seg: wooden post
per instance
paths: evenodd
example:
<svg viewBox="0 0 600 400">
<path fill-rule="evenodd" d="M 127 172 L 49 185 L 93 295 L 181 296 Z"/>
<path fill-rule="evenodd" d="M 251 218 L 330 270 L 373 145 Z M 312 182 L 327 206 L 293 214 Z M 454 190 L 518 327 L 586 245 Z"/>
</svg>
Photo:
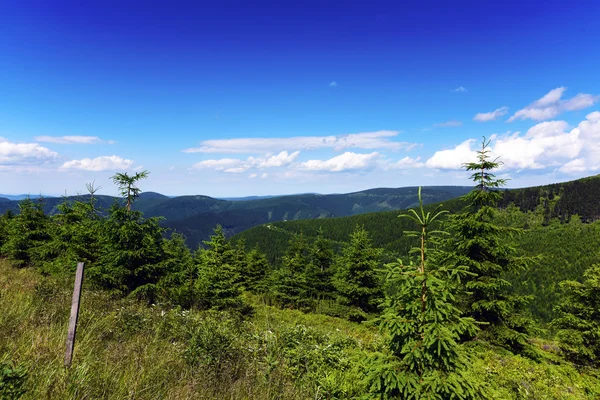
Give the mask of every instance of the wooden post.
<svg viewBox="0 0 600 400">
<path fill-rule="evenodd" d="M 68 329 L 68 333 L 66 345 L 66 351 L 64 363 L 65 367 L 70 367 L 72 361 L 73 351 L 75 343 L 77 323 L 80 303 L 81 291 L 83 279 L 84 267 L 84 262 L 78 262 L 77 266 L 71 310 Z"/>
</svg>

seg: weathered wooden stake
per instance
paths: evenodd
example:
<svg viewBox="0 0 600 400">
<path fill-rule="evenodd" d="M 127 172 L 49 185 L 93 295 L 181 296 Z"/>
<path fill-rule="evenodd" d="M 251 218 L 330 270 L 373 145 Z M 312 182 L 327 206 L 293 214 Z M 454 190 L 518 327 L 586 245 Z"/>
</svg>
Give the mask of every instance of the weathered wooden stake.
<svg viewBox="0 0 600 400">
<path fill-rule="evenodd" d="M 77 266 L 71 310 L 66 347 L 66 351 L 64 363 L 65 367 L 70 367 L 72 360 L 73 353 L 75 342 L 78 317 L 82 286 L 84 269 L 84 262 L 78 262 Z"/>
</svg>

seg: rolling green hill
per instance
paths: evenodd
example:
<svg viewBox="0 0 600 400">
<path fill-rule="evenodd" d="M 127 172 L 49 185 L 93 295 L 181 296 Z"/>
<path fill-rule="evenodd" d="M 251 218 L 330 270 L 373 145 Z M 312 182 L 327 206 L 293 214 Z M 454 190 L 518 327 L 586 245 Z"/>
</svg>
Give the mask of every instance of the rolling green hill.
<svg viewBox="0 0 600 400">
<path fill-rule="evenodd" d="M 318 219 L 354 215 L 378 211 L 401 209 L 415 205 L 417 200 L 417 187 L 404 188 L 381 188 L 345 194 L 303 194 L 234 201 L 222 200 L 200 195 L 171 198 L 157 193 L 145 192 L 136 201 L 133 208 L 143 212 L 146 217 L 164 217 L 163 225 L 186 235 L 188 246 L 195 248 L 202 240 L 206 240 L 217 224 L 221 224 L 229 237 L 254 226 L 275 221 Z M 426 203 L 442 201 L 465 194 L 470 188 L 457 186 L 443 186 L 423 188 L 423 196 Z M 44 198 L 42 202 L 44 211 L 49 214 L 55 214 L 63 198 Z M 98 209 L 106 209 L 118 199 L 108 196 L 96 196 Z M 18 213 L 18 201 L 0 202 L 0 214 L 8 209 Z M 68 198 L 89 202 L 89 195 Z"/>
</svg>

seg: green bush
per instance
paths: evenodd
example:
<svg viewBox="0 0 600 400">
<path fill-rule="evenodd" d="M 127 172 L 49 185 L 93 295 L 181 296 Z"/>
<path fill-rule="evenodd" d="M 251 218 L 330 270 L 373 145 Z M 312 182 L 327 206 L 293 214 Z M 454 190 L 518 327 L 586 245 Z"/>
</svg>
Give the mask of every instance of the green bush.
<svg viewBox="0 0 600 400">
<path fill-rule="evenodd" d="M 28 375 L 27 371 L 23 366 L 17 365 L 16 367 L 13 363 L 5 362 L 0 362 L 0 399 L 5 400 L 19 399 L 25 392 L 23 387 Z"/>
</svg>

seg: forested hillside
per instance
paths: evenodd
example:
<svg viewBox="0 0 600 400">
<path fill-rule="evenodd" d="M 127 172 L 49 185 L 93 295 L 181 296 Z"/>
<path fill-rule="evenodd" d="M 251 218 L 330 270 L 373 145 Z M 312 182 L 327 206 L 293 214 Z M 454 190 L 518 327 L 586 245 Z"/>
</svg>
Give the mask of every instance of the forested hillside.
<svg viewBox="0 0 600 400">
<path fill-rule="evenodd" d="M 584 222 L 593 221 L 600 218 L 600 202 L 594 200 L 600 195 L 600 175 L 595 175 L 573 181 L 514 190 L 507 190 L 504 195 L 499 205 L 505 207 L 511 203 L 515 204 L 523 211 L 532 211 L 536 209 L 541 205 L 545 221 L 546 222 L 553 218 L 558 218 L 562 221 L 568 220 L 571 215 L 578 215 Z"/>
<path fill-rule="evenodd" d="M 584 196 L 600 189 L 600 175 L 574 181 L 537 187 L 503 191 L 499 204 L 500 208 L 497 218 L 499 224 L 525 229 L 520 234 L 510 240 L 510 244 L 530 256 L 539 256 L 539 260 L 529 269 L 517 275 L 507 275 L 518 293 L 534 295 L 528 307 L 536 318 L 548 322 L 555 316 L 552 310 L 559 302 L 559 282 L 563 280 L 580 280 L 584 271 L 592 266 L 600 258 L 600 223 L 592 222 L 599 203 L 594 198 Z M 288 249 L 290 239 L 301 234 L 309 242 L 314 241 L 321 228 L 324 238 L 330 241 L 335 249 L 339 249 L 357 225 L 369 232 L 375 245 L 385 250 L 383 259 L 388 260 L 407 255 L 413 240 L 404 233 L 411 228 L 409 221 L 397 218 L 400 212 L 392 211 L 313 221 L 297 221 L 277 222 L 249 229 L 231 238 L 233 243 L 243 240 L 249 248 L 257 248 L 266 255 L 270 262 L 278 265 Z M 457 212 L 466 205 L 459 199 L 452 199 L 441 204 L 448 211 Z M 586 218 L 580 217 L 574 210 L 587 210 Z M 425 208 L 431 211 L 440 204 L 434 203 Z"/>
<path fill-rule="evenodd" d="M 417 201 L 417 188 L 413 187 L 403 188 L 381 188 L 345 194 L 322 195 L 318 194 L 306 194 L 231 201 L 217 199 L 206 196 L 182 196 L 171 198 L 155 192 L 142 192 L 133 205 L 133 210 L 142 211 L 145 217 L 162 217 L 161 225 L 165 227 L 183 234 L 189 247 L 196 248 L 203 240 L 207 240 L 217 223 L 222 226 L 227 236 L 231 236 L 254 226 L 275 221 L 330 218 L 328 217 L 353 215 L 376 211 L 402 209 L 414 206 Z M 468 192 L 469 188 L 457 186 L 424 187 L 423 198 L 425 203 L 435 202 L 457 197 Z M 95 208 L 105 215 L 115 202 L 124 202 L 120 199 L 101 195 L 94 195 Z M 44 212 L 51 215 L 59 213 L 59 206 L 66 200 L 62 198 L 45 198 L 39 202 Z M 0 201 L 0 213 L 10 210 L 16 213 L 19 209 L 19 201 Z M 90 202 L 90 194 L 78 196 L 67 197 L 67 201 Z"/>
<path fill-rule="evenodd" d="M 158 398 L 414 399 L 491 399 L 594 399 L 600 397 L 600 318 L 598 314 L 600 222 L 585 223 L 579 217 L 549 218 L 544 198 L 534 210 L 523 210 L 513 204 L 502 207 L 504 182 L 492 173 L 500 164 L 490 159 L 485 138 L 476 163 L 465 164 L 476 186 L 462 198 L 425 206 L 424 191 L 416 190 L 417 206 L 408 210 L 366 214 L 349 217 L 279 222 L 257 227 L 229 240 L 219 224 L 202 246 L 191 251 L 179 233 L 167 234 L 158 217 L 145 217 L 135 206 L 143 200 L 138 185 L 148 173 L 118 174 L 112 178 L 124 198 L 100 211 L 101 198 L 90 196 L 83 201 L 63 199 L 54 213 L 46 213 L 41 203 L 28 199 L 19 203 L 18 213 L 6 211 L 0 220 L 0 398 Z M 72 368 L 62 367 L 62 352 L 75 263 L 85 262 L 86 273 L 79 339 Z M 168 203 L 161 195 L 148 194 L 154 208 Z M 200 198 L 207 205 L 215 199 Z"/>
</svg>

